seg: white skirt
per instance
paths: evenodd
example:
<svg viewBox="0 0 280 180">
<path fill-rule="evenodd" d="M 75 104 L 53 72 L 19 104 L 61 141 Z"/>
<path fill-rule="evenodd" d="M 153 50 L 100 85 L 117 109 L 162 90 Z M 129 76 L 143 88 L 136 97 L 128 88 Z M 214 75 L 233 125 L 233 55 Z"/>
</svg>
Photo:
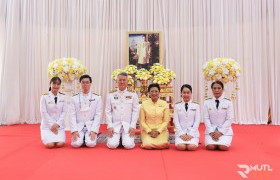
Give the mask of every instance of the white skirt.
<svg viewBox="0 0 280 180">
<path fill-rule="evenodd" d="M 66 138 L 64 129 L 60 129 L 58 130 L 58 134 L 54 134 L 50 129 L 41 129 L 41 139 L 44 144 L 46 144 L 56 142 L 64 142 L 65 144 Z"/>
<path fill-rule="evenodd" d="M 224 135 L 220 136 L 219 140 L 218 141 L 214 141 L 210 135 L 205 135 L 205 146 L 212 144 L 219 145 L 223 145 L 229 147 L 230 147 L 232 139 L 232 136 L 228 136 Z"/>
<path fill-rule="evenodd" d="M 182 140 L 179 136 L 176 136 L 175 139 L 175 145 L 177 146 L 179 144 L 188 144 L 198 146 L 199 142 L 199 138 L 195 137 L 194 136 L 191 140 L 187 141 Z"/>
</svg>

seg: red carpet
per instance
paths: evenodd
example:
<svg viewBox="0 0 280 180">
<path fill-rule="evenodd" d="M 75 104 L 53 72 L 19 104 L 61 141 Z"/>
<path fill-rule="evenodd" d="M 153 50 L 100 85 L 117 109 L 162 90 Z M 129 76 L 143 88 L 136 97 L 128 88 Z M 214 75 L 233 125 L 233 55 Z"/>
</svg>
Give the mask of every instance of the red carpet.
<svg viewBox="0 0 280 180">
<path fill-rule="evenodd" d="M 70 145 L 70 133 L 67 131 L 67 144 L 64 148 L 58 149 L 45 149 L 40 140 L 39 125 L 26 125 L 0 126 L 0 180 L 41 180 L 48 179 L 53 180 L 92 179 L 96 180 L 123 179 L 145 179 L 162 180 L 167 179 L 171 180 L 196 179 L 234 179 L 244 179 L 236 172 L 245 170 L 239 168 L 236 164 L 242 164 L 254 166 L 258 165 L 260 171 L 252 171 L 246 176 L 250 179 L 279 179 L 280 175 L 280 126 L 250 125 L 233 125 L 234 134 L 231 150 L 226 152 L 210 151 L 205 150 L 204 146 L 203 123 L 200 128 L 201 136 L 200 140 L 201 142 L 199 150 L 192 152 L 181 152 L 175 150 L 174 145 L 168 150 L 141 150 L 139 143 L 136 148 L 132 150 L 116 149 L 118 150 L 110 150 L 106 148 L 105 144 L 98 144 L 96 148 L 91 149 L 87 148 L 73 149 Z M 272 171 L 266 171 L 262 167 L 263 163 L 269 165 Z"/>
</svg>

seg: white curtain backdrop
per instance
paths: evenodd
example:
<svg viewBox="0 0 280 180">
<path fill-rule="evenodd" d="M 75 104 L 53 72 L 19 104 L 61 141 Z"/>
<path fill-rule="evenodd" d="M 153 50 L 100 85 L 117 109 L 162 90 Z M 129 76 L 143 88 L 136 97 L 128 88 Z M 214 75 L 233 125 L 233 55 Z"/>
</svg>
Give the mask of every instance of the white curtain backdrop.
<svg viewBox="0 0 280 180">
<path fill-rule="evenodd" d="M 280 60 L 280 53 L 278 49 L 280 45 L 280 0 L 41 0 L 0 0 L 0 124 L 40 123 L 39 103 L 40 95 L 48 90 L 49 82 L 47 75 L 47 67 L 49 62 L 57 58 L 66 57 L 75 57 L 82 60 L 88 68 L 87 73 L 93 77 L 92 91 L 101 94 L 104 101 L 106 95 L 113 86 L 113 82 L 110 77 L 113 70 L 127 65 L 126 54 L 126 31 L 162 31 L 163 49 L 163 64 L 174 71 L 178 75 L 174 82 L 175 100 L 180 100 L 180 86 L 186 82 L 193 86 L 193 99 L 203 104 L 204 96 L 204 84 L 201 70 L 203 65 L 208 59 L 218 57 L 230 57 L 238 61 L 243 68 L 243 73 L 240 79 L 238 97 L 234 102 L 235 110 L 235 123 L 246 124 L 266 124 L 268 119 L 268 112 L 271 108 L 272 124 L 280 124 L 280 111 L 279 94 L 280 80 L 279 76 Z M 230 94 L 230 87 L 225 90 Z"/>
</svg>

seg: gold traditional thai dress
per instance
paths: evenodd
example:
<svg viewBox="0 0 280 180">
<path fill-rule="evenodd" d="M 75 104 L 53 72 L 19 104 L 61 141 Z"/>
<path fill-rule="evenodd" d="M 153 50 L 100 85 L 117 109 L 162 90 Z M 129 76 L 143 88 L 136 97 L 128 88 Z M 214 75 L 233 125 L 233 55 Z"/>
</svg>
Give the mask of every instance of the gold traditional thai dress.
<svg viewBox="0 0 280 180">
<path fill-rule="evenodd" d="M 155 103 L 150 99 L 146 100 L 142 104 L 140 112 L 140 124 L 142 128 L 141 136 L 142 144 L 142 148 L 149 149 L 162 149 L 169 148 L 168 138 L 169 136 L 167 126 L 169 122 L 169 110 L 168 105 L 165 101 L 158 99 L 159 100 Z M 161 133 L 155 138 L 152 138 L 148 133 L 155 129 Z"/>
</svg>

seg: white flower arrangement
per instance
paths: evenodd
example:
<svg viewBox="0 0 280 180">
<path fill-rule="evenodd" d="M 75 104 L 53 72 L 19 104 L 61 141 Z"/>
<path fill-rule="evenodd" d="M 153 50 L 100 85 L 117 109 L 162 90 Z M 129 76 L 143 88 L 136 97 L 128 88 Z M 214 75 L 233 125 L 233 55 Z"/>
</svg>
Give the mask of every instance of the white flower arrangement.
<svg viewBox="0 0 280 180">
<path fill-rule="evenodd" d="M 75 58 L 64 58 L 60 59 L 57 59 L 49 63 L 48 68 L 48 77 L 50 78 L 54 77 L 58 77 L 65 81 L 72 81 L 79 78 L 82 75 L 86 72 L 86 67 L 82 64 L 81 60 L 79 60 Z"/>
<path fill-rule="evenodd" d="M 204 77 L 206 81 L 212 81 L 219 80 L 225 83 L 229 82 L 236 82 L 236 81 L 240 76 L 241 72 L 241 68 L 239 62 L 238 64 L 235 60 L 228 58 L 214 58 L 216 59 L 211 59 L 207 61 L 204 65 L 202 69 Z"/>
<path fill-rule="evenodd" d="M 151 78 L 152 77 L 150 72 L 147 70 L 143 68 L 139 70 L 138 70 L 136 74 L 136 78 L 139 80 L 147 80 Z"/>
</svg>

